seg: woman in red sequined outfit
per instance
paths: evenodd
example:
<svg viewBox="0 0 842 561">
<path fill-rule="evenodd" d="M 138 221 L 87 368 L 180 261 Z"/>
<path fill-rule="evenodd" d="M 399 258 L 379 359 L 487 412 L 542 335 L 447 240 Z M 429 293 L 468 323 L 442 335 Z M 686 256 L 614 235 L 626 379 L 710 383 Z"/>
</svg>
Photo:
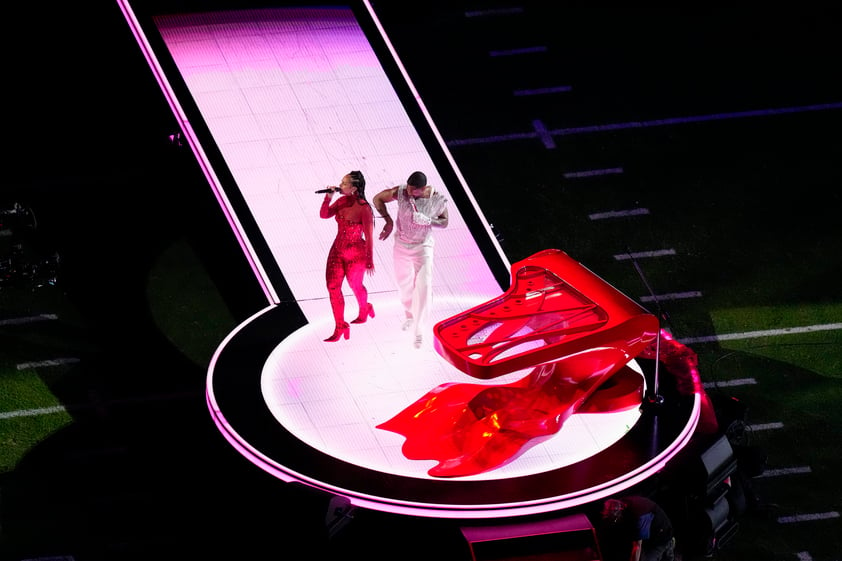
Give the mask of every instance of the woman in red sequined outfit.
<svg viewBox="0 0 842 561">
<path fill-rule="evenodd" d="M 373 307 L 368 301 L 368 292 L 362 281 L 366 272 L 370 275 L 374 273 L 373 254 L 373 212 L 365 197 L 365 180 L 361 171 L 352 171 L 343 177 L 339 186 L 331 188 L 325 196 L 320 209 L 320 217 L 325 219 L 335 216 L 338 227 L 337 233 L 328 255 L 326 269 L 326 280 L 331 306 L 335 321 L 335 332 L 325 342 L 336 342 L 342 337 L 349 339 L 349 323 L 344 320 L 345 299 L 342 290 L 342 283 L 346 278 L 360 308 L 358 317 L 350 323 L 363 323 L 375 315 Z M 340 192 L 342 196 L 335 201 L 331 202 L 335 192 Z"/>
</svg>

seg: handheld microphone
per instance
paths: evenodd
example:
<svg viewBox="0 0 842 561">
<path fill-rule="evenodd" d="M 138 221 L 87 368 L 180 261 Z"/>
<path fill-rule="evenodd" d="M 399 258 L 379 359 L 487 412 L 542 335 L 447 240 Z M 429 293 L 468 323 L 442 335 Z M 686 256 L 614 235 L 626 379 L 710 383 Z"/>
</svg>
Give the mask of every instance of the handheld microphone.
<svg viewBox="0 0 842 561">
<path fill-rule="evenodd" d="M 334 188 L 328 187 L 328 188 L 315 191 L 316 194 L 323 194 L 340 191 L 339 190 L 338 188 Z"/>
</svg>

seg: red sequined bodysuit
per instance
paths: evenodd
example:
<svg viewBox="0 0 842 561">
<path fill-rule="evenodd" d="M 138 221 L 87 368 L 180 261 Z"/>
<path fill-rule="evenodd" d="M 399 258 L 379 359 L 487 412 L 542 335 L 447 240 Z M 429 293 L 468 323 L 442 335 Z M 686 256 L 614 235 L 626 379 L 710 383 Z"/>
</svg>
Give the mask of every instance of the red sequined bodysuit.
<svg viewBox="0 0 842 561">
<path fill-rule="evenodd" d="M 342 282 L 346 278 L 362 310 L 367 308 L 367 290 L 363 284 L 363 280 L 367 264 L 371 262 L 370 241 L 366 239 L 366 230 L 371 231 L 373 215 L 369 204 L 352 196 L 343 196 L 322 212 L 323 219 L 335 216 L 337 224 L 337 234 L 328 253 L 325 276 L 333 314 L 337 325 L 344 324 L 344 297 L 342 293 Z M 359 218 L 360 222 L 352 222 L 349 218 Z M 353 207 L 360 205 L 359 210 Z"/>
</svg>

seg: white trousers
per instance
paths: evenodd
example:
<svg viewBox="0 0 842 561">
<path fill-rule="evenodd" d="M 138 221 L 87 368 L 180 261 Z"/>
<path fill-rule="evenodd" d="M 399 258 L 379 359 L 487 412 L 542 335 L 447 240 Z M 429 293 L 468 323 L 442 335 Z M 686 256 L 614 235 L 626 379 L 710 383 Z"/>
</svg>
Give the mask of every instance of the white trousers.
<svg viewBox="0 0 842 561">
<path fill-rule="evenodd" d="M 414 325 L 415 335 L 422 335 L 429 322 L 430 310 L 432 303 L 432 282 L 433 244 L 420 244 L 408 247 L 395 241 L 393 254 L 394 260 L 394 272 L 398 288 L 400 301 L 407 316 L 414 318 Z"/>
</svg>

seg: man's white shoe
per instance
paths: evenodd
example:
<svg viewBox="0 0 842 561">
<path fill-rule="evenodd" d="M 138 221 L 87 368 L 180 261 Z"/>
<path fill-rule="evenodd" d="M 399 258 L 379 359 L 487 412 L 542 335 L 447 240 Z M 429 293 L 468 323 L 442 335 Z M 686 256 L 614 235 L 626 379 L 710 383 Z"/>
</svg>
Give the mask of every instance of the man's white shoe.
<svg viewBox="0 0 842 561">
<path fill-rule="evenodd" d="M 422 344 L 422 337 L 421 335 L 417 335 L 415 336 L 414 345 L 416 349 L 417 349 L 421 348 Z"/>
<path fill-rule="evenodd" d="M 413 318 L 406 318 L 402 324 L 402 325 L 401 329 L 404 331 L 408 330 L 413 324 Z"/>
</svg>

